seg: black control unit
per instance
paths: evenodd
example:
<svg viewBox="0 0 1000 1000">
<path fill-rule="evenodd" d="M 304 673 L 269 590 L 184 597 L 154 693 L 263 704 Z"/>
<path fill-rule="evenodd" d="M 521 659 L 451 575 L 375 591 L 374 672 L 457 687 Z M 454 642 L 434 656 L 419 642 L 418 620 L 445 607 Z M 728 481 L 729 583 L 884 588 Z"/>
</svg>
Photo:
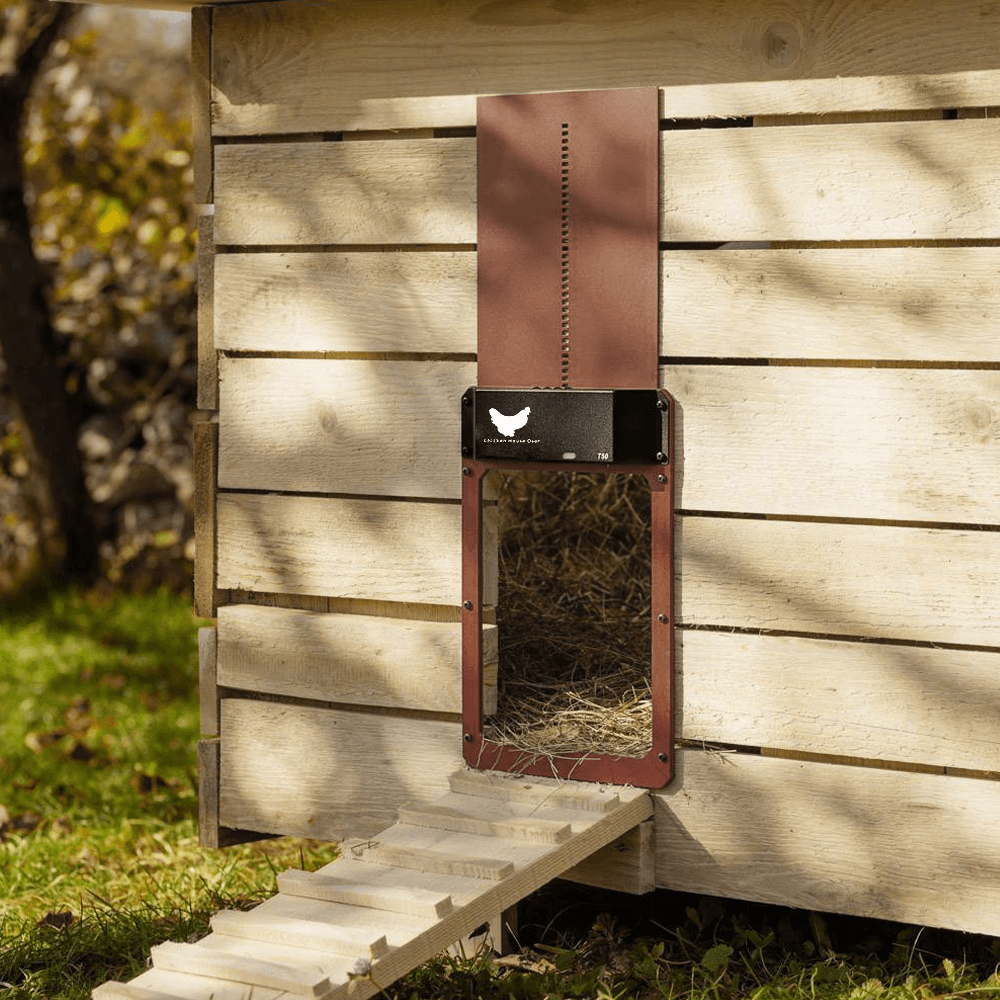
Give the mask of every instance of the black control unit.
<svg viewBox="0 0 1000 1000">
<path fill-rule="evenodd" d="M 462 396 L 462 455 L 476 460 L 559 463 L 651 464 L 667 462 L 670 412 L 668 394 L 655 389 L 498 389 L 471 387 Z"/>
</svg>

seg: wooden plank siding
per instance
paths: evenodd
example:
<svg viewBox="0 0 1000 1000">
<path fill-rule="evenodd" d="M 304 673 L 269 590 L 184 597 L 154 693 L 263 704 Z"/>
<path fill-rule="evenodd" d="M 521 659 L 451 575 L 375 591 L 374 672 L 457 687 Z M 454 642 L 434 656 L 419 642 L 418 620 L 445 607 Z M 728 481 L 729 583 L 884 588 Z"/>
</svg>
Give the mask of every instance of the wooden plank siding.
<svg viewBox="0 0 1000 1000">
<path fill-rule="evenodd" d="M 1000 533 L 808 521 L 687 516 L 677 519 L 677 617 L 680 625 L 775 630 L 914 641 L 1000 647 Z M 226 588 L 454 605 L 460 603 L 460 510 L 457 504 L 392 500 L 227 494 L 219 495 L 219 583 Z"/>
<path fill-rule="evenodd" d="M 819 249 L 762 249 L 666 250 L 661 255 L 661 355 L 671 357 L 852 359 L 960 363 L 1000 362 L 1000 344 L 991 322 L 1000 307 L 1000 248 L 992 246 L 841 248 Z M 216 257 L 216 347 L 221 351 L 275 353 L 314 352 L 368 352 L 474 354 L 476 347 L 476 261 L 474 252 L 288 252 L 227 253 Z"/>
<path fill-rule="evenodd" d="M 624 0 L 616 4 L 440 3 L 281 0 L 211 10 L 212 173 L 214 300 L 201 354 L 203 407 L 218 401 L 218 470 L 212 518 L 198 522 L 218 561 L 198 571 L 200 607 L 221 595 L 216 636 L 221 728 L 217 827 L 315 837 L 365 836 L 386 826 L 403 800 L 430 800 L 461 761 L 459 395 L 476 380 L 476 94 L 651 85 L 661 88 L 661 384 L 676 396 L 676 601 L 678 778 L 655 798 L 655 882 L 662 887 L 998 933 L 1000 852 L 982 831 L 1000 819 L 1000 693 L 1000 351 L 995 319 L 1000 312 L 1000 127 L 989 109 L 1000 93 L 1000 15 L 971 0 L 890 1 L 862 8 L 763 0 Z M 487 604 L 496 600 L 495 508 L 486 510 Z M 203 473 L 215 460 L 214 425 L 199 432 Z M 741 749 L 723 754 L 691 748 L 702 742 Z M 483 643 L 492 662 L 497 635 L 488 624 Z"/>
<path fill-rule="evenodd" d="M 1000 782 L 681 749 L 674 783 L 655 795 L 656 881 L 660 887 L 753 899 L 786 905 L 994 933 L 1000 896 L 1000 845 L 982 832 L 1000 823 Z M 224 733 L 221 758 L 220 820 L 223 824 L 331 840 L 350 833 L 369 837 L 395 816 L 389 804 L 410 799 L 426 802 L 446 787 L 447 777 L 460 760 L 459 723 L 431 716 L 400 716 L 228 699 L 222 705 Z"/>
<path fill-rule="evenodd" d="M 927 0 L 916 6 L 906 0 L 852 7 L 847 17 L 838 5 L 806 4 L 793 7 L 781 0 L 619 0 L 613 4 L 557 5 L 541 0 L 507 4 L 443 0 L 428 18 L 422 0 L 378 4 L 282 2 L 230 7 L 216 11 L 213 80 L 214 130 L 219 135 L 474 126 L 476 95 L 649 86 L 662 88 L 662 117 L 685 118 L 979 106 L 994 103 L 998 92 L 996 54 L 1000 36 L 996 21 L 976 0 Z"/>
<path fill-rule="evenodd" d="M 461 765 L 461 725 L 458 717 L 421 713 L 389 714 L 385 712 L 337 709 L 227 698 L 222 703 L 220 821 L 224 826 L 324 839 L 372 835 L 394 822 L 398 806 L 405 801 L 427 802 L 447 790 L 447 777 Z"/>
<path fill-rule="evenodd" d="M 663 368 L 660 381 L 676 398 L 678 411 L 677 507 L 686 510 L 1000 524 L 1000 387 L 1000 372 L 680 365 Z M 459 499 L 462 491 L 456 447 L 460 434 L 458 398 L 476 379 L 474 364 L 459 362 L 239 358 L 221 362 L 219 484 L 222 488 Z"/>
<path fill-rule="evenodd" d="M 216 258 L 216 344 L 221 351 L 258 352 L 369 352 L 467 354 L 472 357 L 476 350 L 476 256 L 470 252 L 381 253 L 375 252 L 297 252 L 225 254 Z"/>
<path fill-rule="evenodd" d="M 684 629 L 677 633 L 677 721 L 684 740 L 835 755 L 1000 773 L 1000 747 L 996 739 L 996 720 L 1000 707 L 996 653 L 901 644 L 848 642 L 824 639 Z M 354 614 L 333 614 L 243 605 L 219 608 L 217 681 L 226 688 L 327 702 L 460 713 L 459 624 L 412 621 Z M 489 687 L 495 701 L 496 628 L 485 626 L 484 661 L 492 670 Z M 215 712 L 215 686 L 208 708 Z"/>
<path fill-rule="evenodd" d="M 1000 129 L 994 119 L 954 120 L 748 128 L 668 130 L 662 133 L 661 239 L 665 241 L 772 241 L 989 239 L 1000 234 L 1000 180 L 991 165 L 1000 157 Z M 466 137 L 377 141 L 221 145 L 216 150 L 216 243 L 237 246 L 288 244 L 473 244 L 476 238 L 475 141 Z"/>
<path fill-rule="evenodd" d="M 677 635 L 677 691 L 679 728 L 687 741 L 765 747 L 804 753 L 850 756 L 876 762 L 893 761 L 1000 773 L 1000 747 L 996 734 L 1000 700 L 997 682 L 998 658 L 996 653 L 901 644 L 839 641 L 815 638 L 682 629 Z"/>
<path fill-rule="evenodd" d="M 218 682 L 228 688 L 338 703 L 461 713 L 461 627 L 459 623 L 418 621 L 357 614 L 331 613 L 240 605 L 218 609 Z M 485 625 L 483 632 L 483 661 L 486 674 L 487 715 L 496 709 L 497 626 Z"/>
</svg>

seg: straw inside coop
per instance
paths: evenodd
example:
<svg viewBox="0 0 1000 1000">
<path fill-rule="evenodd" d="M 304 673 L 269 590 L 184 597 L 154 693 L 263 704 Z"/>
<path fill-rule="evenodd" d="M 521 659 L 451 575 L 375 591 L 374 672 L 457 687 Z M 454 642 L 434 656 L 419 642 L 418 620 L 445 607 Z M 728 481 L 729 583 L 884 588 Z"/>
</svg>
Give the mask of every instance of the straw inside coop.
<svg viewBox="0 0 1000 1000">
<path fill-rule="evenodd" d="M 532 471 L 490 472 L 499 503 L 499 593 L 497 615 L 499 642 L 499 696 L 497 713 L 485 723 L 485 737 L 541 757 L 578 752 L 599 752 L 640 757 L 651 748 L 650 647 L 651 551 L 649 484 L 641 475 Z"/>
</svg>

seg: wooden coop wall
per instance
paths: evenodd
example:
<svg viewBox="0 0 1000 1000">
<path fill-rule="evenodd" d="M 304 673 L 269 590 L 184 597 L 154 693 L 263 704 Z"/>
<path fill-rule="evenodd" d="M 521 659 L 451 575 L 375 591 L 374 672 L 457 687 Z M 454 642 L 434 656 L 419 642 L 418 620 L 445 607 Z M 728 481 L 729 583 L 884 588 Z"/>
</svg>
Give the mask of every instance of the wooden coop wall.
<svg viewBox="0 0 1000 1000">
<path fill-rule="evenodd" d="M 476 380 L 475 94 L 657 85 L 662 92 L 662 383 L 678 400 L 678 777 L 655 798 L 655 885 L 1000 934 L 1000 462 L 1000 122 L 1000 8 L 966 0 L 794 3 L 765 0 L 630 0 L 576 5 L 540 1 L 285 2 L 196 9 L 193 53 L 199 82 L 197 176 L 203 214 L 200 411 L 195 427 L 199 490 L 197 605 L 218 624 L 202 636 L 204 842 L 269 833 L 331 838 L 369 834 L 390 823 L 400 801 L 433 797 L 461 761 L 459 395 Z"/>
</svg>

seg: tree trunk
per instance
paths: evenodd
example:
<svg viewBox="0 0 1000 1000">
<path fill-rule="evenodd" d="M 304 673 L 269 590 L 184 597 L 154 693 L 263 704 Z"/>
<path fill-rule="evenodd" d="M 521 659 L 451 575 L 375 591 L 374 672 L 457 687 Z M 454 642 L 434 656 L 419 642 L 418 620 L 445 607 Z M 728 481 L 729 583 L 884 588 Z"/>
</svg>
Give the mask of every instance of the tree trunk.
<svg viewBox="0 0 1000 1000">
<path fill-rule="evenodd" d="M 44 57 L 70 14 L 69 5 L 25 0 L 15 13 L 8 13 L 0 46 L 9 56 L 0 67 L 0 348 L 31 447 L 31 456 L 65 547 L 61 560 L 46 568 L 58 575 L 85 583 L 95 577 L 99 566 L 97 536 L 90 499 L 85 484 L 82 461 L 57 356 L 57 345 L 46 296 L 46 277 L 34 255 L 28 214 L 25 203 L 20 139 L 25 103 Z"/>
</svg>

